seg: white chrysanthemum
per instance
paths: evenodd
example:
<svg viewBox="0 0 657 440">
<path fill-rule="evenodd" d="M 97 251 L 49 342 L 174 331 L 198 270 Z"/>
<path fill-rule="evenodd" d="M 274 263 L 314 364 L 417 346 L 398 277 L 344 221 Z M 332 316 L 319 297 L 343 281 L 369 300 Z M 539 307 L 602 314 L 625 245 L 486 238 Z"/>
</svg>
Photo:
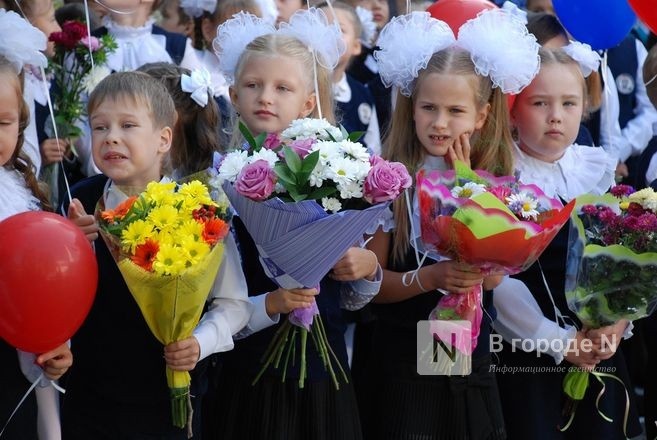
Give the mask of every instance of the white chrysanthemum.
<svg viewBox="0 0 657 440">
<path fill-rule="evenodd" d="M 356 143 L 346 140 L 339 143 L 340 147 L 344 154 L 345 154 L 356 160 L 363 162 L 369 162 L 369 158 L 370 156 L 366 148 L 360 143 Z"/>
<path fill-rule="evenodd" d="M 225 181 L 234 182 L 242 169 L 248 162 L 248 153 L 245 151 L 233 151 L 235 152 L 228 153 L 223 160 L 219 168 L 218 175 L 219 179 Z"/>
<path fill-rule="evenodd" d="M 341 131 L 332 125 L 325 119 L 320 119 L 306 118 L 292 121 L 289 127 L 281 133 L 281 138 L 292 139 L 298 139 L 317 138 L 323 140 L 330 140 L 330 136 L 326 133 L 330 133 L 337 142 L 343 139 Z"/>
<path fill-rule="evenodd" d="M 359 198 L 363 198 L 363 189 L 362 185 L 356 182 L 350 182 L 344 185 L 340 184 L 336 187 L 340 192 L 340 196 L 342 199 Z"/>
<path fill-rule="evenodd" d="M 272 150 L 264 149 L 266 148 L 261 148 L 259 152 L 254 152 L 250 158 L 248 159 L 248 163 L 252 163 L 258 160 L 264 160 L 273 168 L 279 160 L 278 154 Z"/>
<path fill-rule="evenodd" d="M 84 77 L 82 86 L 84 90 L 89 94 L 93 91 L 98 84 L 106 77 L 111 74 L 111 70 L 105 66 L 96 66 Z"/>
<path fill-rule="evenodd" d="M 339 211 L 342 209 L 342 205 L 338 199 L 332 197 L 328 198 L 329 197 L 325 197 L 323 198 L 322 199 L 322 205 L 325 211 L 330 211 L 334 213 Z"/>
<path fill-rule="evenodd" d="M 369 162 L 355 161 L 352 160 L 354 168 L 354 177 L 357 182 L 363 183 L 363 182 L 369 173 L 371 168 L 371 164 Z"/>
<path fill-rule="evenodd" d="M 319 141 L 312 146 L 311 151 L 319 151 L 319 163 L 325 165 L 329 164 L 334 159 L 342 158 L 343 154 L 339 143 L 328 141 Z"/>
<path fill-rule="evenodd" d="M 320 162 L 316 166 L 312 172 L 309 178 L 309 182 L 310 186 L 315 187 L 321 187 L 324 181 L 328 178 L 327 173 L 328 167 Z"/>
<path fill-rule="evenodd" d="M 641 205 L 644 209 L 650 210 L 654 212 L 657 211 L 657 193 L 651 188 L 645 188 L 629 195 L 628 201 L 637 203 Z"/>
<path fill-rule="evenodd" d="M 359 170 L 358 171 L 357 163 L 347 158 L 333 158 L 328 165 L 327 176 L 337 184 L 343 186 L 345 186 L 357 180 L 356 176 Z"/>
<path fill-rule="evenodd" d="M 539 213 L 537 209 L 538 203 L 536 199 L 531 194 L 521 191 L 520 193 L 512 195 L 506 198 L 510 210 L 525 219 L 535 219 Z"/>
<path fill-rule="evenodd" d="M 473 182 L 469 182 L 462 186 L 456 186 L 452 188 L 451 193 L 453 197 L 460 198 L 471 198 L 479 194 L 486 192 L 486 189 L 485 185 L 479 184 Z"/>
</svg>

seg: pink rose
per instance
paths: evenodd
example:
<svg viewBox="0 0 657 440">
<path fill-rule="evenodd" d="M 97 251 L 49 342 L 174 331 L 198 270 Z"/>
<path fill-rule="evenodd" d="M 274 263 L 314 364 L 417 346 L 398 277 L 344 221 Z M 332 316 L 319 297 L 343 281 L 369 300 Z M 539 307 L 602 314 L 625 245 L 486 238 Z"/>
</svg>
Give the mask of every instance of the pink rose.
<svg viewBox="0 0 657 440">
<path fill-rule="evenodd" d="M 87 36 L 80 39 L 81 44 L 85 46 L 85 47 L 89 47 L 91 51 L 95 51 L 99 49 L 101 46 L 99 39 L 93 36 Z"/>
<path fill-rule="evenodd" d="M 310 138 L 308 139 L 293 140 L 288 146 L 295 152 L 303 159 L 309 154 L 311 149 L 315 142 L 316 141 Z"/>
<path fill-rule="evenodd" d="M 364 183 L 364 196 L 365 200 L 372 204 L 378 203 L 395 199 L 403 190 L 411 186 L 412 182 L 411 178 L 403 164 L 396 162 L 389 162 L 382 159 L 375 159 L 374 156 L 370 160 L 372 166 Z"/>
<path fill-rule="evenodd" d="M 273 150 L 277 148 L 281 145 L 281 141 L 277 133 L 271 133 L 266 136 L 266 137 L 263 143 L 262 147 L 269 150 Z"/>
<path fill-rule="evenodd" d="M 234 185 L 237 192 L 253 200 L 260 201 L 267 199 L 272 193 L 274 189 L 276 181 L 276 176 L 266 160 L 258 160 L 243 167 L 238 176 Z"/>
</svg>

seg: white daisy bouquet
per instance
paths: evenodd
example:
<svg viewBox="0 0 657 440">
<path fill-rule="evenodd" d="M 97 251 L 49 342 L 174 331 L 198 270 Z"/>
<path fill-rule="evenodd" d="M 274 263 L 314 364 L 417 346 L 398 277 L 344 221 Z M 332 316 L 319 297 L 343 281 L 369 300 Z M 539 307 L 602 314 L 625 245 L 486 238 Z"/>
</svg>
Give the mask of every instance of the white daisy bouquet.
<svg viewBox="0 0 657 440">
<path fill-rule="evenodd" d="M 262 134 L 254 138 L 245 126 L 240 125 L 240 129 L 246 140 L 245 149 L 226 154 L 215 166 L 213 182 L 217 186 L 226 181 L 232 184 L 238 193 L 255 201 L 261 201 L 276 197 L 286 202 L 299 202 L 305 200 L 316 200 L 324 210 L 333 213 L 348 209 L 362 209 L 375 204 L 393 200 L 412 183 L 405 167 L 401 163 L 389 162 L 370 154 L 362 144 L 354 141 L 363 133 L 348 134 L 342 127 L 337 128 L 324 119 L 300 119 L 292 122 L 290 126 L 280 134 Z"/>
<path fill-rule="evenodd" d="M 256 244 L 265 273 L 282 288 L 318 287 L 321 281 L 350 246 L 357 245 L 367 231 L 377 224 L 389 202 L 411 185 L 411 178 L 402 164 L 387 161 L 369 154 L 363 146 L 355 141 L 361 134 L 349 134 L 321 119 L 294 120 L 281 134 L 262 134 L 254 138 L 245 126 L 239 127 L 247 142 L 244 150 L 228 153 L 216 163 L 211 172 L 210 184 L 222 187 Z M 271 366 L 277 369 L 280 365 L 284 380 L 290 359 L 291 352 L 300 354 L 300 369 L 299 386 L 304 387 L 305 375 L 306 343 L 308 332 L 320 357 L 338 389 L 337 372 L 342 371 L 327 341 L 317 305 L 292 311 L 276 335 L 264 358 L 263 373 Z"/>
<path fill-rule="evenodd" d="M 419 172 L 417 180 L 422 240 L 426 248 L 436 252 L 442 256 L 481 268 L 484 273 L 499 272 L 513 274 L 523 271 L 533 264 L 568 219 L 575 202 L 564 207 L 559 200 L 548 197 L 537 186 L 523 184 L 512 176 L 497 177 L 480 170 L 472 170 L 458 160 L 454 170 L 444 171 Z M 456 347 L 467 356 L 475 348 L 482 316 L 481 303 L 481 286 L 466 294 L 448 294 L 443 296 L 431 314 L 429 319 L 446 320 L 467 320 L 471 322 L 471 333 L 456 339 L 463 341 L 471 340 L 471 344 L 464 343 Z"/>
</svg>

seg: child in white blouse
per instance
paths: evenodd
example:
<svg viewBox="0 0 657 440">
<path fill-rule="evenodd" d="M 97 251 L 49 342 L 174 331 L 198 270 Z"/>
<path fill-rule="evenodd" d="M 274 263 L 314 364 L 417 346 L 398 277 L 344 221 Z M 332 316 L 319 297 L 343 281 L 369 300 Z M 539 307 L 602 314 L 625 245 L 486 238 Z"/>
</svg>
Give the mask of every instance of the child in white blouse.
<svg viewBox="0 0 657 440">
<path fill-rule="evenodd" d="M 615 398 L 617 390 L 609 385 L 604 402 L 609 405 L 603 412 L 615 420 L 609 424 L 596 414 L 594 401 L 580 403 L 574 425 L 561 435 L 556 428 L 566 423 L 561 419 L 562 403 L 561 381 L 570 364 L 589 370 L 608 358 L 623 380 L 624 360 L 615 353 L 617 346 L 601 345 L 601 338 L 604 334 L 611 341 L 618 341 L 629 331 L 628 322 L 623 320 L 613 325 L 595 330 L 582 329 L 575 316 L 569 312 L 565 301 L 564 290 L 568 227 L 566 225 L 534 266 L 513 278 L 507 278 L 495 289 L 494 302 L 498 314 L 493 328 L 509 343 L 523 340 L 523 344 L 505 345 L 499 356 L 505 366 L 555 366 L 541 354 L 548 353 L 558 365 L 565 359 L 568 363 L 561 373 L 497 374 L 507 431 L 510 438 L 537 438 L 548 433 L 554 438 L 582 438 L 582 429 L 595 431 L 594 438 L 620 438 L 622 431 L 621 398 Z M 529 86 L 518 95 L 511 111 L 511 121 L 517 133 L 517 143 L 514 153 L 516 170 L 522 183 L 538 185 L 548 196 L 570 201 L 581 194 L 604 194 L 613 183 L 616 160 L 600 148 L 573 144 L 586 106 L 586 89 L 582 71 L 590 70 L 574 61 L 584 59 L 580 55 L 588 50 L 581 45 L 572 44 L 564 49 L 541 49 L 541 70 Z M 594 395 L 594 387 L 590 387 L 585 400 Z M 634 427 L 630 416 L 628 435 Z"/>
</svg>

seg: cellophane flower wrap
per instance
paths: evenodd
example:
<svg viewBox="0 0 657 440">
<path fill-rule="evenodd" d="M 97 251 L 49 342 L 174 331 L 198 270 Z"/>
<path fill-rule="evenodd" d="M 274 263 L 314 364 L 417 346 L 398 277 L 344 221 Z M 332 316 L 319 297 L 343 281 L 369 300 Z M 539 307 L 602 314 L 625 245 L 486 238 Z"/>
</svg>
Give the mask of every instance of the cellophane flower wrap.
<svg viewBox="0 0 657 440">
<path fill-rule="evenodd" d="M 648 316 L 654 311 L 657 303 L 657 195 L 653 189 L 647 188 L 636 192 L 628 185 L 619 185 L 612 188 L 610 193 L 601 196 L 585 195 L 577 198 L 577 205 L 571 216 L 565 292 L 568 305 L 580 320 L 585 328 L 594 329 L 614 324 L 621 319 L 634 320 Z M 578 401 L 583 398 L 587 388 L 590 374 L 594 374 L 599 381 L 601 377 L 612 377 L 598 372 L 569 371 L 564 380 L 564 390 L 571 399 Z"/>
<path fill-rule="evenodd" d="M 480 268 L 484 274 L 495 272 L 514 274 L 525 270 L 535 262 L 568 219 L 575 202 L 564 207 L 560 201 L 546 196 L 537 186 L 523 184 L 512 176 L 497 177 L 485 171 L 471 169 L 461 162 L 456 161 L 454 170 L 442 171 L 419 171 L 416 184 L 418 192 L 422 241 L 427 249 L 434 251 L 444 257 Z M 470 355 L 476 346 L 482 315 L 481 301 L 482 287 L 478 285 L 466 294 L 448 293 L 440 299 L 437 306 L 430 314 L 429 320 L 441 321 L 462 320 L 471 322 L 471 329 L 463 327 L 454 344 L 455 348 L 465 355 Z M 443 341 L 449 341 L 449 336 L 440 325 L 431 330 Z"/>
<path fill-rule="evenodd" d="M 76 21 L 67 21 L 62 26 L 62 31 L 53 33 L 48 37 L 55 45 L 55 54 L 51 60 L 48 68 L 53 76 L 53 80 L 58 92 L 53 103 L 57 133 L 60 138 L 75 138 L 81 136 L 81 130 L 77 124 L 85 114 L 85 105 L 83 101 L 84 94 L 89 94 L 102 79 L 111 73 L 105 65 L 108 55 L 116 49 L 117 45 L 113 37 L 107 34 L 99 38 L 88 35 L 86 24 Z"/>
<path fill-rule="evenodd" d="M 208 188 L 197 179 L 183 184 L 172 182 L 151 182 L 143 192 L 129 198 L 113 209 L 105 209 L 102 198 L 95 210 L 101 233 L 111 252 L 126 283 L 153 335 L 165 345 L 190 337 L 199 322 L 203 308 L 213 285 L 223 257 L 224 248 L 223 239 L 229 232 L 229 205 L 227 199 L 211 198 Z M 181 428 L 188 424 L 191 417 L 189 391 L 191 380 L 189 372 L 172 370 L 166 367 L 166 376 L 171 398 L 173 424 Z"/>
<path fill-rule="evenodd" d="M 302 119 L 293 121 L 281 134 L 262 134 L 254 138 L 244 126 L 239 127 L 247 141 L 244 149 L 229 153 L 217 160 L 212 171 L 214 185 L 222 187 L 256 244 L 265 273 L 279 286 L 286 289 L 319 287 L 320 282 L 348 249 L 359 242 L 366 231 L 376 224 L 391 200 L 411 185 L 411 179 L 403 164 L 389 162 L 371 154 L 356 140 L 361 134 L 347 134 L 344 129 L 333 126 L 323 119 Z M 313 304 L 310 308 L 297 309 L 291 312 L 265 354 L 261 371 L 254 382 L 271 366 L 281 367 L 284 380 L 291 352 L 301 354 L 299 387 L 304 387 L 306 372 L 305 357 L 308 332 L 336 388 L 340 386 L 334 364 L 346 382 L 347 377 L 329 346 L 317 306 Z"/>
</svg>

